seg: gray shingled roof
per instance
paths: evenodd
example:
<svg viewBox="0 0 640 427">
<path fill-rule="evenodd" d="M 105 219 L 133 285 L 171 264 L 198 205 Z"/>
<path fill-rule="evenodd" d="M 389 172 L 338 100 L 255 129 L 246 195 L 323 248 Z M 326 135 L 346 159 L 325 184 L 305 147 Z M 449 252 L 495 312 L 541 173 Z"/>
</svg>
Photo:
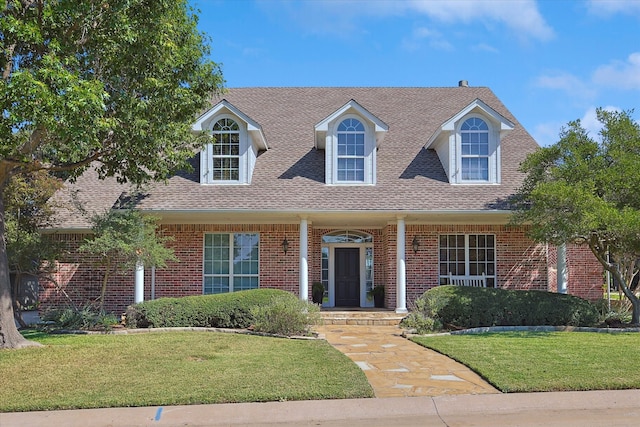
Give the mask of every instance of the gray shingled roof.
<svg viewBox="0 0 640 427">
<path fill-rule="evenodd" d="M 520 185 L 522 176 L 517 169 L 524 157 L 539 147 L 490 89 L 482 87 L 421 88 L 337 88 L 231 88 L 220 98 L 212 101 L 212 105 L 224 98 L 263 127 L 269 150 L 259 155 L 250 185 L 200 185 L 199 180 L 199 159 L 194 157 L 195 172 L 176 175 L 165 184 L 153 184 L 138 206 L 143 210 L 196 212 L 211 211 L 267 211 L 306 212 L 315 210 L 332 211 L 428 211 L 493 210 Z M 423 148 L 438 127 L 478 98 L 516 125 L 501 141 L 502 184 L 498 185 L 450 185 L 435 151 Z M 314 149 L 314 126 L 352 99 L 357 102 L 389 126 L 389 130 L 377 153 L 377 184 L 373 186 L 326 186 L 324 176 L 325 151 Z M 86 173 L 72 188 L 79 189 L 92 212 L 114 205 L 123 188 L 113 181 L 98 182 L 92 173 Z M 65 228 L 82 227 L 84 221 L 71 213 L 61 220 L 60 227 Z"/>
</svg>

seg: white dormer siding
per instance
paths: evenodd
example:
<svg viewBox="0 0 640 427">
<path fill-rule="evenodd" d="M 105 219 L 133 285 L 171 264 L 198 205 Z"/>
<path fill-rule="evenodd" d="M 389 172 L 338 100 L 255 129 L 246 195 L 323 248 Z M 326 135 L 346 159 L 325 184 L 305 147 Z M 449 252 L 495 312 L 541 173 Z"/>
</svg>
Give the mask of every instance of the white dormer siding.
<svg viewBox="0 0 640 427">
<path fill-rule="evenodd" d="M 216 184 L 220 185 L 237 184 L 250 184 L 259 151 L 268 149 L 261 127 L 250 118 L 225 100 L 222 100 L 200 117 L 192 127 L 193 132 L 203 132 L 212 136 L 213 141 L 205 145 L 200 156 L 200 184 Z"/>
<path fill-rule="evenodd" d="M 376 151 L 388 130 L 388 126 L 361 106 L 356 101 L 352 100 L 336 111 L 315 126 L 316 140 L 316 148 L 325 150 L 325 183 L 331 185 L 374 185 L 376 181 Z"/>
<path fill-rule="evenodd" d="M 436 133 L 430 138 L 425 147 L 436 151 L 451 184 L 499 184 L 501 180 L 501 146 L 500 142 L 505 133 L 513 129 L 515 125 L 480 100 L 476 100 L 440 126 Z"/>
</svg>

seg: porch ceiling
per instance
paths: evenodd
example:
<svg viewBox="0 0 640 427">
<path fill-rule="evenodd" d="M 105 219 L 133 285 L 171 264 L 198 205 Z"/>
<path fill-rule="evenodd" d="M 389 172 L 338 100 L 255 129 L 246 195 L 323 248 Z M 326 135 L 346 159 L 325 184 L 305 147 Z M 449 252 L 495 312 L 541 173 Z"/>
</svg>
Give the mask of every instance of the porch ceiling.
<svg viewBox="0 0 640 427">
<path fill-rule="evenodd" d="M 303 212 L 299 211 L 242 211 L 220 210 L 216 211 L 180 210 L 154 210 L 144 212 L 159 216 L 161 224 L 298 224 L 302 218 L 306 218 L 312 227 L 345 228 L 374 228 L 396 223 L 398 218 L 404 218 L 406 224 L 478 224 L 501 225 L 505 224 L 509 221 L 510 212 L 502 210 L 462 211 L 447 210 L 441 211 L 322 211 Z"/>
</svg>

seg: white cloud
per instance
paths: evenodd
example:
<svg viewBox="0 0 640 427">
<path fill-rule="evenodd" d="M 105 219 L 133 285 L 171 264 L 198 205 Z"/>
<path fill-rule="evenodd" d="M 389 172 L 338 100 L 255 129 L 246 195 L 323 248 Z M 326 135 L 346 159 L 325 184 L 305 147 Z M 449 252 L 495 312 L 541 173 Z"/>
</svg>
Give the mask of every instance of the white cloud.
<svg viewBox="0 0 640 427">
<path fill-rule="evenodd" d="M 450 51 L 454 49 L 453 46 L 439 31 L 430 29 L 425 27 L 421 27 L 413 30 L 411 37 L 404 39 L 402 43 L 403 49 L 410 51 L 418 50 L 423 44 L 425 40 L 430 47 L 440 50 Z"/>
<path fill-rule="evenodd" d="M 605 15 L 606 16 L 617 14 L 617 13 L 633 15 L 640 17 L 640 2 L 636 0 L 635 1 L 623 0 L 589 0 L 587 3 L 587 8 L 590 13 L 597 16 Z"/>
<path fill-rule="evenodd" d="M 566 125 L 565 123 L 555 122 L 547 122 L 535 126 L 532 132 L 532 136 L 540 146 L 549 146 L 555 144 L 559 139 L 559 134 L 562 127 Z"/>
<path fill-rule="evenodd" d="M 600 137 L 599 133 L 602 128 L 602 124 L 598 121 L 596 111 L 596 107 L 593 106 L 588 109 L 580 120 L 581 124 L 584 129 L 588 131 L 589 136 L 599 141 Z M 602 109 L 609 111 L 622 111 L 620 108 L 612 106 L 607 106 Z"/>
<path fill-rule="evenodd" d="M 568 123 L 576 119 L 576 117 L 568 118 L 566 122 L 549 122 L 536 125 L 533 130 L 532 135 L 537 142 L 542 146 L 549 146 L 554 144 L 559 141 L 561 130 L 567 127 Z M 588 133 L 590 137 L 600 141 L 600 132 L 602 125 L 597 119 L 596 110 L 596 106 L 589 106 L 580 119 L 580 124 Z M 612 111 L 621 111 L 620 107 L 608 106 L 603 110 Z"/>
<path fill-rule="evenodd" d="M 309 0 L 296 2 L 284 1 L 279 2 L 279 12 L 288 15 L 311 32 L 334 33 L 356 30 L 354 22 L 368 16 L 383 18 L 394 16 L 426 16 L 435 21 L 449 24 L 478 22 L 489 23 L 499 22 L 509 28 L 520 38 L 526 39 L 531 38 L 545 41 L 553 38 L 555 34 L 552 28 L 548 25 L 539 11 L 535 0 L 459 0 L 455 1 L 413 0 L 378 0 L 374 1 L 352 0 Z M 274 10 L 272 2 L 261 2 L 270 10 Z"/>
<path fill-rule="evenodd" d="M 613 87 L 623 89 L 640 89 L 640 52 L 636 52 L 629 55 L 626 62 L 620 61 L 616 61 L 610 64 L 598 67 L 593 74 L 593 81 L 597 84 L 608 87 Z"/>
<path fill-rule="evenodd" d="M 481 43 L 472 47 L 473 50 L 478 51 L 493 53 L 499 53 L 498 49 L 492 46 L 485 43 Z"/>
<path fill-rule="evenodd" d="M 561 72 L 557 72 L 550 75 L 543 75 L 538 77 L 535 81 L 535 85 L 542 88 L 554 89 L 563 91 L 574 98 L 585 99 L 591 99 L 596 95 L 596 91 L 587 84 L 577 77 L 569 73 Z"/>
<path fill-rule="evenodd" d="M 536 2 L 531 0 L 504 0 L 484 1 L 470 0 L 448 1 L 415 0 L 397 3 L 403 5 L 406 10 L 421 13 L 440 21 L 448 23 L 480 21 L 494 21 L 502 23 L 514 31 L 520 36 L 531 37 L 542 40 L 548 40 L 554 37 L 554 31 L 546 22 L 538 10 Z"/>
</svg>

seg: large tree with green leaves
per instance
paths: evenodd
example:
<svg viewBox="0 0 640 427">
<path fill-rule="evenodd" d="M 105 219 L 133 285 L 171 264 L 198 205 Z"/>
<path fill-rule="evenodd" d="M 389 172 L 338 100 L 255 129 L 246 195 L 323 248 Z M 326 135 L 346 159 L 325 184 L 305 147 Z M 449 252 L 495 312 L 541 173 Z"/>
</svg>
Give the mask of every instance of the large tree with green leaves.
<svg viewBox="0 0 640 427">
<path fill-rule="evenodd" d="M 183 164 L 201 142 L 190 131 L 190 124 L 198 113 L 205 108 L 211 95 L 222 90 L 222 77 L 218 66 L 208 59 L 208 45 L 196 26 L 198 18 L 185 0 L 0 0 L 0 104 L 0 195 L 13 176 L 40 170 L 64 172 L 72 179 L 91 167 L 95 167 L 100 177 L 115 176 L 122 182 L 140 183 L 149 180 L 165 178 Z M 18 332 L 13 321 L 5 241 L 4 200 L 0 197 L 0 349 L 30 345 Z"/>
<path fill-rule="evenodd" d="M 632 280 L 639 274 L 640 244 L 640 192 L 637 185 L 640 180 L 640 124 L 632 119 L 631 112 L 615 112 L 597 109 L 597 118 L 603 126 L 597 139 L 590 136 L 579 121 L 570 122 L 561 132 L 559 141 L 528 156 L 521 168 L 527 175 L 523 185 L 514 199 L 517 210 L 513 222 L 521 224 L 531 224 L 530 235 L 536 241 L 558 244 L 573 242 L 587 245 L 606 271 L 610 272 L 632 306 L 632 324 L 640 323 L 640 300 L 638 296 L 637 281 Z"/>
</svg>

